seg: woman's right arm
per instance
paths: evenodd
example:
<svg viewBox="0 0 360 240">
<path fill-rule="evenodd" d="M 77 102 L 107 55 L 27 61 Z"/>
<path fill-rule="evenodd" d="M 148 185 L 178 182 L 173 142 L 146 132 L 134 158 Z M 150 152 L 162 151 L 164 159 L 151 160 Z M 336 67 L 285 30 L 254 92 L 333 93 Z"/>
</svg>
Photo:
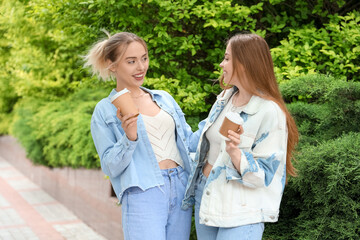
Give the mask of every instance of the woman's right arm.
<svg viewBox="0 0 360 240">
<path fill-rule="evenodd" d="M 115 118 L 105 121 L 100 112 L 95 109 L 91 121 L 91 132 L 96 149 L 100 159 L 102 169 L 105 174 L 111 177 L 115 177 L 121 174 L 125 170 L 132 160 L 132 156 L 138 142 L 139 141 L 130 141 L 124 132 L 119 130 L 118 125 Z"/>
</svg>

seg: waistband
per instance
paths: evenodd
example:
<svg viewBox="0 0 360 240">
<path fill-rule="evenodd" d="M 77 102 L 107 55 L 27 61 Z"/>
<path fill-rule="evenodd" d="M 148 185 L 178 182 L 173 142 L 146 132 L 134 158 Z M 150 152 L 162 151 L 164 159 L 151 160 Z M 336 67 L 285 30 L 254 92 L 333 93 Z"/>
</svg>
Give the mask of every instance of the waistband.
<svg viewBox="0 0 360 240">
<path fill-rule="evenodd" d="M 172 176 L 183 172 L 184 171 L 182 167 L 181 166 L 177 166 L 179 167 L 166 169 L 161 169 L 161 174 L 164 176 Z"/>
</svg>

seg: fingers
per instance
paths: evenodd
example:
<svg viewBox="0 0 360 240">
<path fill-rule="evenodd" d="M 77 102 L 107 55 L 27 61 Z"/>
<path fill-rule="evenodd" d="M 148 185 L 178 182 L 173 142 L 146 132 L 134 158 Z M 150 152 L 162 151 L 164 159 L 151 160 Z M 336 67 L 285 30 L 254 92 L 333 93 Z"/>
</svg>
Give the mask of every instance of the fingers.
<svg viewBox="0 0 360 240">
<path fill-rule="evenodd" d="M 240 142 L 240 134 L 235 132 L 231 130 L 229 130 L 228 133 L 228 138 L 229 138 L 231 143 L 232 143 L 236 146 L 240 144 L 241 140 Z"/>
<path fill-rule="evenodd" d="M 136 115 L 132 113 L 131 113 L 124 116 L 122 115 L 119 108 L 117 110 L 117 114 L 116 114 L 118 118 L 119 118 L 121 122 L 125 122 L 130 119 L 134 117 Z"/>
<path fill-rule="evenodd" d="M 241 133 L 242 135 L 244 131 L 242 125 L 240 125 L 238 130 L 237 133 L 241 135 Z"/>
<path fill-rule="evenodd" d="M 129 114 L 122 117 L 122 122 L 123 128 L 129 128 L 135 125 L 137 121 L 138 118 L 133 116 L 135 115 L 133 114 Z"/>
<path fill-rule="evenodd" d="M 116 114 L 118 118 L 122 121 L 122 115 L 119 108 L 117 110 L 117 114 Z"/>
</svg>

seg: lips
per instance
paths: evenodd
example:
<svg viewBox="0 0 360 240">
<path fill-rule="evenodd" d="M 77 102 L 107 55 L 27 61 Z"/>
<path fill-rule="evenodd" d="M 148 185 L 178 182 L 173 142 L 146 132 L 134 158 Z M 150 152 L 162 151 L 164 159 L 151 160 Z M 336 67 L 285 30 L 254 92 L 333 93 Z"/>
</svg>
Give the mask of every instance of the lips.
<svg viewBox="0 0 360 240">
<path fill-rule="evenodd" d="M 144 73 L 139 73 L 141 74 L 137 74 L 133 75 L 134 78 L 139 81 L 143 79 L 145 75 Z"/>
</svg>

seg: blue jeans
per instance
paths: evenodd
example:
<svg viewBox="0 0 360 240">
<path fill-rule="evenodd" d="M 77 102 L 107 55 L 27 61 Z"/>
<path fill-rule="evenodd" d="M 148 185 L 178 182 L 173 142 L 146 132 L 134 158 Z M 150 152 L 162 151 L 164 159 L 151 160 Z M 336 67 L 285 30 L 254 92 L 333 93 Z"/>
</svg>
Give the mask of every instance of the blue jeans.
<svg viewBox="0 0 360 240">
<path fill-rule="evenodd" d="M 263 235 L 264 227 L 264 223 L 251 224 L 235 227 L 227 228 L 207 226 L 199 223 L 199 214 L 201 199 L 203 192 L 204 187 L 207 179 L 200 170 L 200 175 L 197 180 L 195 190 L 195 219 L 197 238 L 199 240 L 261 240 Z"/>
<path fill-rule="evenodd" d="M 181 203 L 184 196 L 185 189 L 188 179 L 188 174 L 180 166 L 176 168 L 161 170 L 165 184 L 160 186 L 151 188 L 144 191 L 137 187 L 133 187 L 126 190 L 122 199 L 122 222 L 124 237 L 125 240 L 142 240 L 146 239 L 167 240 L 188 240 L 190 235 L 192 211 L 191 208 L 185 211 L 181 209 Z"/>
</svg>

